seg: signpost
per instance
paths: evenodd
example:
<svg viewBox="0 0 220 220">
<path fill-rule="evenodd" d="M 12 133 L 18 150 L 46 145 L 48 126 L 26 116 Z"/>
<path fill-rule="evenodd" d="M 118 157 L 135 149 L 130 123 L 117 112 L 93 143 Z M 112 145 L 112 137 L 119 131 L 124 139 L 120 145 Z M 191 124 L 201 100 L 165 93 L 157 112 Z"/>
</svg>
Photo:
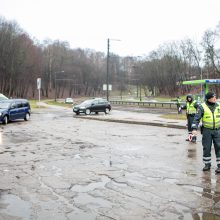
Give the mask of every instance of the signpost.
<svg viewBox="0 0 220 220">
<path fill-rule="evenodd" d="M 112 85 L 110 84 L 103 84 L 103 91 L 107 91 L 107 101 L 109 101 L 109 92 L 112 91 Z"/>
<path fill-rule="evenodd" d="M 37 88 L 39 92 L 39 103 L 40 101 L 40 97 L 41 83 L 41 78 L 37 78 Z"/>
</svg>

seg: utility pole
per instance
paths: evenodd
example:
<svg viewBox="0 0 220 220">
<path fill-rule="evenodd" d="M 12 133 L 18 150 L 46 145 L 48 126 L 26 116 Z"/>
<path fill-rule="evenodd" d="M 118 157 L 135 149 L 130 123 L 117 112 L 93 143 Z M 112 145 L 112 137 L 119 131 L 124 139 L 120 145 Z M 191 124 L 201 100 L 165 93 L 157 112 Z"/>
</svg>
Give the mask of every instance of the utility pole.
<svg viewBox="0 0 220 220">
<path fill-rule="evenodd" d="M 110 40 L 108 37 L 107 42 L 107 75 L 106 79 L 107 91 L 107 101 L 109 101 L 109 50 L 110 44 Z"/>
<path fill-rule="evenodd" d="M 56 102 L 57 94 L 57 83 L 56 80 L 57 82 L 56 75 L 57 71 L 56 73 L 55 71 L 55 97 L 54 101 Z"/>
<path fill-rule="evenodd" d="M 115 41 L 121 41 L 118 39 L 109 39 L 108 37 L 107 42 L 107 74 L 106 78 L 107 90 L 107 101 L 109 101 L 109 59 L 110 57 L 109 52 L 110 44 L 110 40 Z"/>
</svg>

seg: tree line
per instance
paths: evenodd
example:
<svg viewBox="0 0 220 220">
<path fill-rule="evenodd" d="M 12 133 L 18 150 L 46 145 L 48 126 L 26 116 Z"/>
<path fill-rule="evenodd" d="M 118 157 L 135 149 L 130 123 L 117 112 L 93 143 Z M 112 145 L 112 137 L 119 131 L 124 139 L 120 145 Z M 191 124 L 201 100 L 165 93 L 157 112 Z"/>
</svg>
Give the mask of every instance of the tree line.
<svg viewBox="0 0 220 220">
<path fill-rule="evenodd" d="M 89 49 L 71 48 L 68 42 L 58 40 L 54 41 L 48 39 L 41 43 L 36 39 L 32 39 L 16 22 L 8 21 L 0 16 L 0 92 L 10 97 L 37 98 L 37 86 L 36 82 L 37 78 L 42 78 L 42 83 L 41 92 L 43 97 L 50 98 L 55 97 L 55 89 L 57 97 L 90 96 L 101 96 L 105 94 L 103 90 L 103 84 L 106 84 L 107 61 L 107 57 L 105 53 Z M 206 78 L 218 78 L 220 71 L 220 52 L 219 43 L 220 25 L 218 25 L 212 30 L 210 29 L 205 32 L 199 44 L 191 39 L 186 39 L 176 42 L 163 43 L 159 48 L 142 57 L 121 57 L 116 54 L 111 53 L 109 57 L 109 83 L 113 85 L 113 90 L 117 90 L 123 92 L 128 92 L 130 86 L 140 86 L 145 91 L 145 95 L 152 94 L 156 91 L 157 95 L 167 95 L 171 96 L 184 94 L 188 92 L 198 92 L 199 88 L 187 86 L 181 86 L 176 83 L 186 80 Z M 213 89 L 218 93 L 220 89 L 215 85 Z"/>
</svg>

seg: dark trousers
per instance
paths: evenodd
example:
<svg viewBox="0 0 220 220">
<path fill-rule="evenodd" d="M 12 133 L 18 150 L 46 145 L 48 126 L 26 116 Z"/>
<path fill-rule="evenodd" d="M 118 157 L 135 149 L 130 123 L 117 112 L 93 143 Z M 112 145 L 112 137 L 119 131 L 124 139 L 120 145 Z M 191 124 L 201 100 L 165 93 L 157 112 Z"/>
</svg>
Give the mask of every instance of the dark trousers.
<svg viewBox="0 0 220 220">
<path fill-rule="evenodd" d="M 195 115 L 193 114 L 189 115 L 188 113 L 187 117 L 187 121 L 188 133 L 191 133 L 192 131 L 192 125 L 194 118 Z"/>
<path fill-rule="evenodd" d="M 216 130 L 209 129 L 207 128 L 203 128 L 202 140 L 203 150 L 203 162 L 206 164 L 211 164 L 211 152 L 212 142 L 214 145 L 215 153 L 216 157 L 217 165 L 220 166 L 220 129 Z"/>
</svg>

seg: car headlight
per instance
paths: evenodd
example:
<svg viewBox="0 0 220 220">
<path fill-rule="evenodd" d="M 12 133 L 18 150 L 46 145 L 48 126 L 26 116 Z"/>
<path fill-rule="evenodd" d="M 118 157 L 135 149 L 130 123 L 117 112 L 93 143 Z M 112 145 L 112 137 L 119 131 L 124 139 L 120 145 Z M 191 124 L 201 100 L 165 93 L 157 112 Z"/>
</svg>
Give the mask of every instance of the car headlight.
<svg viewBox="0 0 220 220">
<path fill-rule="evenodd" d="M 3 113 L 0 113 L 0 115 L 1 117 Z"/>
</svg>

